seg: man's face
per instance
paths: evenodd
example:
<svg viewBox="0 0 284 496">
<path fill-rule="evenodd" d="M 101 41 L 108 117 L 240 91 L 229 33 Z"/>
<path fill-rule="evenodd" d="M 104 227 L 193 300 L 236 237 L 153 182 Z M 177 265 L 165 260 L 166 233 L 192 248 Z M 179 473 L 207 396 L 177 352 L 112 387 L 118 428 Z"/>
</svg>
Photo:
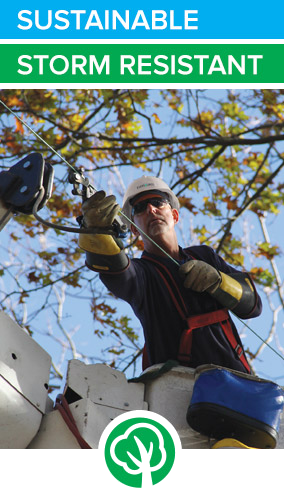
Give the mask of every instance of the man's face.
<svg viewBox="0 0 284 496">
<path fill-rule="evenodd" d="M 162 200 L 153 199 L 153 201 L 149 200 L 143 204 L 142 212 L 134 213 L 133 219 L 136 225 L 140 228 L 151 238 L 156 239 L 163 235 L 171 232 L 178 220 L 178 212 L 176 209 L 172 209 L 169 203 Z M 140 233 L 133 227 L 134 234 Z M 141 232 L 141 236 L 145 244 L 145 240 Z"/>
</svg>

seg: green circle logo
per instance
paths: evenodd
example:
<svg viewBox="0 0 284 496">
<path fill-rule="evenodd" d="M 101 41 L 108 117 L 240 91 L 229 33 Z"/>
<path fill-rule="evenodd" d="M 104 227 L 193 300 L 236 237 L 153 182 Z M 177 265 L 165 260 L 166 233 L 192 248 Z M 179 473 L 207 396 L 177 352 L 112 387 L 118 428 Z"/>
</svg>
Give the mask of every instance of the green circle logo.
<svg viewBox="0 0 284 496">
<path fill-rule="evenodd" d="M 109 424 L 103 433 L 100 440 L 99 448 L 104 454 L 106 465 L 113 476 L 120 482 L 128 486 L 138 488 L 148 488 L 162 481 L 172 469 L 176 456 L 176 450 L 181 449 L 181 445 L 179 437 L 173 426 L 162 416 L 149 411 L 137 410 L 120 415 Z"/>
</svg>

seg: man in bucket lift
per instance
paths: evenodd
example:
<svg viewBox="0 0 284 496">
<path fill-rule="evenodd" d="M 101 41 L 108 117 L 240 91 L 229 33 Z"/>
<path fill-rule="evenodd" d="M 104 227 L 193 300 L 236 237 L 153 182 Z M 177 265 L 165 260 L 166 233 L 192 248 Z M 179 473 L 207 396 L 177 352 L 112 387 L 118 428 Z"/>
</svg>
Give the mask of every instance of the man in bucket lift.
<svg viewBox="0 0 284 496">
<path fill-rule="evenodd" d="M 79 245 L 86 253 L 86 265 L 92 270 L 99 272 L 101 280 L 111 292 L 129 303 L 142 325 L 145 339 L 143 358 L 143 369 L 151 365 L 176 359 L 180 364 L 194 368 L 203 364 L 214 364 L 247 373 L 251 372 L 238 332 L 228 312 L 231 309 L 238 317 L 245 319 L 260 316 L 262 306 L 260 298 L 248 273 L 238 271 L 229 265 L 209 247 L 205 245 L 182 248 L 178 245 L 175 227 L 179 219 L 179 203 L 177 198 L 165 182 L 158 178 L 145 176 L 131 183 L 124 196 L 122 211 L 133 220 L 137 227 L 131 226 L 132 233 L 141 235 L 145 249 L 140 259 L 128 259 L 119 240 L 110 235 L 102 234 L 80 234 Z M 83 226 L 88 228 L 110 226 L 119 210 L 115 196 L 106 196 L 105 192 L 99 191 L 83 204 Z"/>
</svg>

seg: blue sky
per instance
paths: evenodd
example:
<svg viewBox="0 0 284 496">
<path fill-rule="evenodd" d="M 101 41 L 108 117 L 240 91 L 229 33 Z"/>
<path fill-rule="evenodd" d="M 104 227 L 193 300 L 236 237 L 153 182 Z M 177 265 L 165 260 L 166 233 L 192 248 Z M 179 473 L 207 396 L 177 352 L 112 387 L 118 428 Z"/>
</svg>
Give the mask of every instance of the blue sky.
<svg viewBox="0 0 284 496">
<path fill-rule="evenodd" d="M 88 292 L 88 285 L 84 286 L 82 277 L 82 288 L 72 290 L 65 288 L 61 295 L 64 300 L 63 310 L 64 320 L 78 349 L 84 354 L 90 354 L 96 357 L 101 357 L 104 349 L 114 341 L 107 339 L 101 339 L 93 333 L 96 325 L 93 321 L 89 304 L 90 292 Z M 60 340 L 67 342 L 64 334 L 58 336 L 52 335 L 52 329 L 55 317 L 53 305 L 46 313 L 46 322 L 42 322 L 42 316 L 35 321 L 39 332 L 34 334 L 34 338 L 53 356 L 56 363 L 60 362 L 62 350 L 58 344 Z M 254 363 L 255 371 L 259 376 L 276 381 L 279 385 L 284 385 L 284 361 L 266 346 L 258 359 Z M 267 219 L 267 225 L 272 244 L 278 244 L 283 254 L 277 259 L 278 270 L 282 276 L 284 267 L 283 248 L 284 244 L 283 229 L 283 210 L 278 216 L 270 215 Z M 184 246 L 197 243 L 193 233 L 193 227 L 204 222 L 204 218 L 185 212 L 181 219 L 177 232 L 180 244 Z M 261 316 L 248 322 L 248 325 L 265 340 L 271 325 L 272 314 L 264 297 L 264 309 Z M 245 347 L 249 346 L 255 352 L 261 344 L 260 340 L 246 327 L 235 318 L 235 322 L 243 340 Z M 256 243 L 261 237 L 260 228 L 255 219 L 249 212 L 244 215 L 250 244 Z M 118 177 L 114 170 L 110 175 L 100 174 L 100 177 L 96 176 L 96 183 L 105 188 L 108 193 L 116 193 L 116 188 L 119 183 Z M 115 304 L 120 315 L 126 315 L 131 318 L 134 326 L 140 336 L 140 345 L 144 343 L 140 324 L 135 317 L 129 305 L 116 299 Z M 141 176 L 141 171 L 133 167 L 128 167 L 123 170 L 119 179 L 123 182 L 125 187 L 134 179 Z M 4 257 L 9 243 L 8 231 L 15 229 L 16 225 L 12 219 L 6 230 L 2 231 L 0 251 Z M 72 235 L 65 233 L 63 237 L 49 236 L 49 248 L 65 243 L 71 243 Z M 284 348 L 283 329 L 283 308 L 278 315 L 277 332 L 277 337 L 280 341 L 280 345 Z M 210 230 L 216 228 L 214 219 L 208 217 L 206 224 Z M 171 170 L 163 168 L 163 177 L 166 181 L 171 179 Z M 243 226 L 243 220 L 237 222 L 234 228 L 241 233 Z M 246 270 L 252 269 L 250 263 L 252 258 L 248 253 L 246 263 Z M 14 282 L 6 279 L 7 291 L 12 290 Z M 168 119 L 159 108 L 159 115 L 164 123 Z M 65 359 L 60 370 L 66 374 L 67 363 Z M 222 90 L 212 90 L 212 96 L 222 95 Z M 138 375 L 141 371 L 140 360 L 134 375 Z M 277 296 L 273 295 L 272 304 L 277 307 Z M 271 346 L 276 348 L 278 343 L 274 339 L 270 342 Z M 15 249 L 20 251 L 25 248 L 21 246 L 22 240 Z M 157 128 L 157 134 L 163 134 L 163 127 Z M 134 369 L 129 369 L 126 376 L 131 377 Z M 35 266 L 40 262 L 34 253 L 34 260 Z M 48 215 L 47 208 L 42 215 L 45 219 Z M 204 190 L 197 197 L 201 202 Z M 68 352 L 65 358 L 71 359 L 72 355 Z M 56 168 L 55 174 L 60 173 L 60 168 Z M 86 268 L 83 274 L 90 276 Z M 71 186 L 67 186 L 71 195 Z M 39 303 L 35 300 L 35 306 Z"/>
</svg>

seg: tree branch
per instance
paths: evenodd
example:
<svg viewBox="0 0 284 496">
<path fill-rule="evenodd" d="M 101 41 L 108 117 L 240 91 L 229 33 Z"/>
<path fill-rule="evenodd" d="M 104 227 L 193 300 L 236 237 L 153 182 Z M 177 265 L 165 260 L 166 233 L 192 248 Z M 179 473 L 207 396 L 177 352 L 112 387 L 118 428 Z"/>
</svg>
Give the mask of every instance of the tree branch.
<svg viewBox="0 0 284 496">
<path fill-rule="evenodd" d="M 216 250 L 218 254 L 219 253 L 231 229 L 233 222 L 239 218 L 245 210 L 247 210 L 251 204 L 259 198 L 261 194 L 266 188 L 270 184 L 274 181 L 273 180 L 279 173 L 284 166 L 284 159 L 279 166 L 269 177 L 248 200 L 235 214 L 227 223 L 221 230 L 226 229 L 220 241 Z"/>
</svg>

